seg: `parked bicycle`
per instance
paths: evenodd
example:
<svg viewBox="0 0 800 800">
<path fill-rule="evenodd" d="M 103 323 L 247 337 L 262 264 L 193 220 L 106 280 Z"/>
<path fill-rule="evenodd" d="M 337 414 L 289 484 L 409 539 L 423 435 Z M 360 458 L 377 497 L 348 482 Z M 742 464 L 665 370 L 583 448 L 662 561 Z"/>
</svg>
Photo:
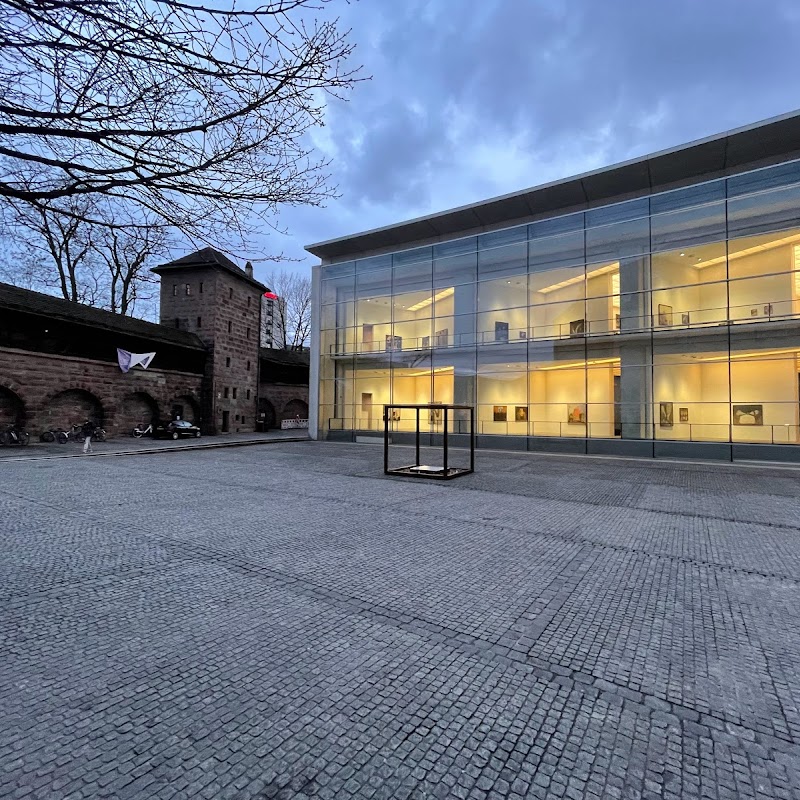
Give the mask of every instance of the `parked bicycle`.
<svg viewBox="0 0 800 800">
<path fill-rule="evenodd" d="M 4 430 L 0 431 L 0 446 L 27 446 L 30 436 L 27 431 L 16 425 L 10 425 Z"/>
<path fill-rule="evenodd" d="M 141 438 L 146 435 L 153 436 L 153 427 L 152 422 L 145 427 L 138 425 L 135 426 L 132 431 L 132 436 L 136 438 Z"/>
<path fill-rule="evenodd" d="M 61 428 L 54 428 L 43 431 L 40 435 L 40 440 L 43 442 L 56 442 L 60 444 L 64 444 L 69 441 L 69 432 Z"/>
<path fill-rule="evenodd" d="M 74 424 L 69 432 L 69 439 L 81 443 L 86 439 L 83 429 L 83 424 Z M 105 441 L 106 437 L 106 431 L 97 425 L 92 432 L 92 439 L 95 441 Z"/>
</svg>

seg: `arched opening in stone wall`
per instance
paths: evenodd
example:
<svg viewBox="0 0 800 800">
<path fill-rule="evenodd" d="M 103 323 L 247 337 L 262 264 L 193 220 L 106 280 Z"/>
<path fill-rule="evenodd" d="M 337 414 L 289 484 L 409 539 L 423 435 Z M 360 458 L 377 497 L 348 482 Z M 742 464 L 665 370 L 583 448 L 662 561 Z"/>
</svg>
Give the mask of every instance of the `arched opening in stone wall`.
<svg viewBox="0 0 800 800">
<path fill-rule="evenodd" d="M 282 420 L 291 419 L 298 417 L 301 419 L 308 419 L 308 404 L 300 399 L 296 398 L 289 401 L 285 406 L 282 413 Z"/>
<path fill-rule="evenodd" d="M 146 426 L 151 423 L 156 424 L 159 420 L 159 409 L 156 400 L 146 392 L 131 392 L 123 397 L 117 424 L 120 429 L 124 431 L 132 430 L 137 425 Z"/>
<path fill-rule="evenodd" d="M 194 424 L 200 423 L 200 412 L 198 403 L 191 395 L 180 395 L 172 400 L 170 404 L 170 420 L 179 419 L 186 420 Z"/>
<path fill-rule="evenodd" d="M 263 426 L 264 430 L 277 427 L 277 419 L 275 409 L 271 402 L 265 398 L 260 398 L 258 404 L 259 416 L 259 420 L 263 420 Z M 263 418 L 260 416 L 263 414 Z"/>
<path fill-rule="evenodd" d="M 45 429 L 60 428 L 68 429 L 75 424 L 81 424 L 88 419 L 102 427 L 105 423 L 105 415 L 103 407 L 99 399 L 89 391 L 81 389 L 68 389 L 52 396 L 46 404 L 42 417 Z"/>
<path fill-rule="evenodd" d="M 10 425 L 24 425 L 26 416 L 24 404 L 20 397 L 10 389 L 0 386 L 0 429 Z"/>
</svg>

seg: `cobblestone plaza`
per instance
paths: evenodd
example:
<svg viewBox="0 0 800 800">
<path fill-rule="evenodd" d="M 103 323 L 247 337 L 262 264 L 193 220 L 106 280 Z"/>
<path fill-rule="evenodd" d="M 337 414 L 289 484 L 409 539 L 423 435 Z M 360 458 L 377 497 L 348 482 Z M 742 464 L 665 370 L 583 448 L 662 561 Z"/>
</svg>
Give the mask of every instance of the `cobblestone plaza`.
<svg viewBox="0 0 800 800">
<path fill-rule="evenodd" d="M 368 445 L 304 442 L 170 454 L 17 461 L 0 465 L 0 798 L 85 798 L 544 798 L 800 798 L 800 471 L 789 468 L 478 452 L 475 473 L 448 484 L 382 477 L 380 448 Z"/>
</svg>

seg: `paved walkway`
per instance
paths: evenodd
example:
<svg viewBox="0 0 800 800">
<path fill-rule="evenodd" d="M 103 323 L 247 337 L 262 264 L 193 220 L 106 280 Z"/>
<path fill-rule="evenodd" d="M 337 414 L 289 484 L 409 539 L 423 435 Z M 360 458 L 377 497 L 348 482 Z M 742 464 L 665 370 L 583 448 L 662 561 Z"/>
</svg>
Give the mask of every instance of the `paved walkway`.
<svg viewBox="0 0 800 800">
<path fill-rule="evenodd" d="M 224 434 L 198 438 L 185 438 L 174 441 L 170 439 L 154 439 L 148 436 L 137 439 L 131 436 L 121 436 L 112 438 L 104 442 L 92 442 L 93 455 L 113 455 L 193 449 L 205 449 L 231 446 L 257 444 L 267 442 L 304 440 L 308 438 L 308 430 L 297 429 L 293 430 L 275 430 L 263 433 Z M 71 441 L 63 444 L 32 441 L 25 447 L 14 446 L 0 447 L 0 462 L 12 459 L 26 459 L 48 457 L 83 457 L 83 442 Z"/>
<path fill-rule="evenodd" d="M 0 798 L 84 798 L 484 798 L 800 798 L 800 472 L 779 469 L 477 453 L 476 474 L 448 483 L 382 477 L 380 447 L 302 442 L 135 457 L 24 461 L 0 464 Z"/>
</svg>

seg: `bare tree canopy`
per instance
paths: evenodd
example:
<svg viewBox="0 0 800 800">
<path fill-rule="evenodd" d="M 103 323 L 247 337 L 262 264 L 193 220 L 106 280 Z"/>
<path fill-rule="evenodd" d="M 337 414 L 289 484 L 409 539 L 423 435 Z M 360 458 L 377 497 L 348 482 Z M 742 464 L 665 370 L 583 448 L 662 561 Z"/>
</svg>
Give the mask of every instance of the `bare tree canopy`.
<svg viewBox="0 0 800 800">
<path fill-rule="evenodd" d="M 307 345 L 311 324 L 311 282 L 310 278 L 285 269 L 269 272 L 266 277 L 266 283 L 279 298 L 273 305 L 273 340 L 275 348 L 297 350 Z M 267 321 L 262 317 L 262 327 Z"/>
<path fill-rule="evenodd" d="M 56 294 L 68 300 L 104 308 L 122 314 L 144 313 L 151 315 L 154 309 L 148 306 L 156 299 L 158 279 L 148 270 L 156 261 L 168 256 L 175 244 L 171 230 L 151 214 L 144 214 L 132 204 L 96 195 L 67 198 L 63 201 L 64 212 L 17 201 L 8 201 L 2 209 L 2 236 L 7 252 L 0 266 L 0 279 L 31 289 Z"/>
<path fill-rule="evenodd" d="M 347 62 L 353 48 L 335 22 L 312 18 L 330 0 L 273 0 L 250 8 L 208 0 L 0 0 L 0 196 L 54 212 L 75 213 L 66 200 L 99 194 L 123 197 L 192 235 L 214 223 L 243 234 L 253 213 L 269 220 L 281 204 L 319 204 L 331 194 L 325 163 L 314 159 L 306 132 L 322 123 L 327 93 L 342 96 L 358 78 Z"/>
</svg>

